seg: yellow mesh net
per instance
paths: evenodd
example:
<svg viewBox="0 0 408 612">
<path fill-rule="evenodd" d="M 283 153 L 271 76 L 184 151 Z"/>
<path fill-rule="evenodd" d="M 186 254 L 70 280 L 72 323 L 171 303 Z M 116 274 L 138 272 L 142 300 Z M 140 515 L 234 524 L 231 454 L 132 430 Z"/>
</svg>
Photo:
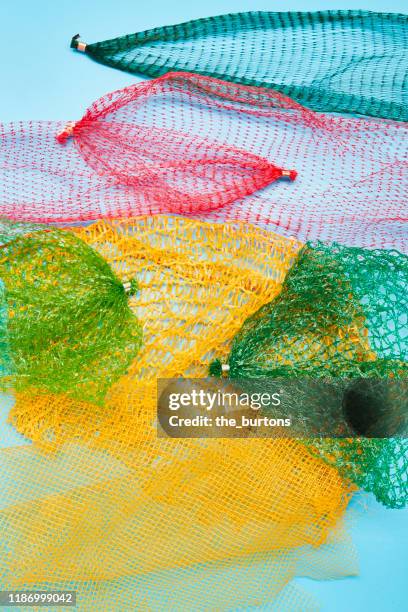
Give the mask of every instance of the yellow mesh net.
<svg viewBox="0 0 408 612">
<path fill-rule="evenodd" d="M 332 469 L 294 440 L 250 439 L 157 439 L 155 424 L 157 377 L 206 376 L 213 355 L 227 355 L 232 339 L 246 318 L 275 296 L 300 246 L 298 242 L 240 224 L 215 225 L 180 218 L 159 216 L 122 222 L 101 222 L 74 231 L 104 256 L 119 277 L 132 273 L 139 279 L 140 291 L 129 304 L 144 326 L 144 346 L 127 373 L 111 390 L 103 407 L 61 396 L 19 394 L 10 418 L 20 432 L 36 442 L 35 446 L 1 451 L 0 478 L 6 500 L 0 512 L 3 546 L 0 557 L 0 575 L 7 588 L 48 585 L 79 589 L 80 609 L 225 609 L 246 605 L 257 605 L 277 599 L 303 607 L 308 598 L 286 587 L 310 552 L 333 536 L 353 489 Z M 317 559 L 313 571 L 318 575 L 347 572 L 341 564 L 349 553 L 340 552 L 340 570 Z"/>
<path fill-rule="evenodd" d="M 112 387 L 103 407 L 67 399 L 55 402 L 49 410 L 49 396 L 17 401 L 12 417 L 19 431 L 35 442 L 45 444 L 50 438 L 53 445 L 74 435 L 93 439 L 95 430 L 98 429 L 98 445 L 105 439 L 117 439 L 121 434 L 114 429 L 123 427 L 123 419 L 117 417 L 123 411 L 124 419 L 137 418 L 144 421 L 148 432 L 156 411 L 156 381 L 158 377 L 206 376 L 209 364 L 215 355 L 228 355 L 230 342 L 247 318 L 279 293 L 281 285 L 302 244 L 243 223 L 227 224 L 213 224 L 190 220 L 181 217 L 153 216 L 122 222 L 99 222 L 85 228 L 75 229 L 77 236 L 97 250 L 109 263 L 119 278 L 136 275 L 140 291 L 128 303 L 143 325 L 143 346 L 124 377 Z M 125 436 L 132 436 L 132 428 Z"/>
</svg>

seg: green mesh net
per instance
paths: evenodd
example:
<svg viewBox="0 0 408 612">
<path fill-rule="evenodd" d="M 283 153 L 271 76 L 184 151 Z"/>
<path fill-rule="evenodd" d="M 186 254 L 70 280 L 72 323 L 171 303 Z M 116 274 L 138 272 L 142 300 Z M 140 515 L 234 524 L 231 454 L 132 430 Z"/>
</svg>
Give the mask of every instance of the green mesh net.
<svg viewBox="0 0 408 612">
<path fill-rule="evenodd" d="M 45 228 L 45 226 L 40 224 L 34 223 L 14 222 L 4 218 L 0 218 L 0 247 L 5 244 L 9 242 L 22 235 L 38 231 L 43 231 Z"/>
<path fill-rule="evenodd" d="M 127 295 L 136 293 L 137 285 L 133 278 L 123 285 L 105 260 L 84 242 L 69 232 L 60 230 L 35 231 L 24 234 L 24 225 L 15 226 L 4 223 L 0 229 L 3 244 L 0 250 L 0 276 L 2 287 L 0 372 L 4 374 L 0 384 L 5 389 L 23 390 L 29 387 L 41 391 L 67 394 L 72 397 L 97 402 L 102 400 L 108 388 L 124 373 L 141 345 L 141 327 L 129 308 Z M 28 231 L 35 227 L 25 226 Z"/>
<path fill-rule="evenodd" d="M 246 321 L 234 340 L 228 360 L 229 376 L 234 379 L 247 379 L 269 377 L 300 377 L 385 378 L 406 379 L 408 371 L 408 258 L 395 251 L 367 250 L 318 243 L 305 246 L 289 273 L 278 297 L 260 309 Z M 324 438 L 304 440 L 311 450 L 338 468 L 343 475 L 365 489 L 374 493 L 378 500 L 391 507 L 402 507 L 408 500 L 408 440 L 402 436 L 393 438 L 374 438 L 362 437 L 328 439 Z M 406 427 L 406 394 L 405 401 L 394 402 L 394 409 L 400 412 L 387 417 L 389 422 L 401 422 Z M 312 423 L 321 417 L 305 402 L 304 416 Z M 222 366 L 218 360 L 210 365 L 210 374 L 220 375 Z M 333 417 L 333 428 L 348 419 L 343 412 Z M 354 424 L 359 423 L 358 414 L 354 419 Z M 365 423 L 367 434 L 370 424 Z"/>
<path fill-rule="evenodd" d="M 78 35 L 72 39 L 71 47 L 83 51 L 98 62 L 133 73 L 142 73 L 155 77 L 174 70 L 198 73 L 240 83 L 273 88 L 316 110 L 350 112 L 383 117 L 404 121 L 408 120 L 408 91 L 407 87 L 408 15 L 352 10 L 332 10 L 317 12 L 253 12 L 230 14 L 195 20 L 177 25 L 161 27 L 93 44 L 86 44 L 80 41 Z"/>
<path fill-rule="evenodd" d="M 0 589 L 78 590 L 76 609 L 90 611 L 208 612 L 244 609 L 315 610 L 318 604 L 298 592 L 292 582 L 295 574 L 317 579 L 340 577 L 357 572 L 353 552 L 340 524 L 354 487 L 295 440 L 167 439 L 157 437 L 157 378 L 172 376 L 204 376 L 212 355 L 227 355 L 230 342 L 248 316 L 278 295 L 281 284 L 301 247 L 300 243 L 244 223 L 208 223 L 175 216 L 148 216 L 125 221 L 102 221 L 77 229 L 77 236 L 104 257 L 124 283 L 131 275 L 139 279 L 141 291 L 130 304 L 143 323 L 144 345 L 126 374 L 110 391 L 103 407 L 51 394 L 38 397 L 32 393 L 18 394 L 11 421 L 33 444 L 0 450 Z"/>
</svg>

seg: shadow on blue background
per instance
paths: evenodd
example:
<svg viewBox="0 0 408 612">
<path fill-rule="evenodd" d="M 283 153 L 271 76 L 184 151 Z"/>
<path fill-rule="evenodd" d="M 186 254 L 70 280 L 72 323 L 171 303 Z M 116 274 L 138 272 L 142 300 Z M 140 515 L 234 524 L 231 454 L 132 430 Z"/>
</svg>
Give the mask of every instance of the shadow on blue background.
<svg viewBox="0 0 408 612">
<path fill-rule="evenodd" d="M 408 0 L 362 0 L 358 2 L 289 0 L 272 2 L 249 0 L 202 0 L 195 2 L 184 0 L 150 0 L 143 2 L 132 0 L 90 0 L 86 1 L 66 0 L 14 0 L 2 0 L 0 7 L 0 20 L 2 31 L 0 38 L 2 94 L 0 98 L 0 121 L 36 119 L 79 119 L 89 104 L 106 92 L 126 86 L 137 81 L 136 77 L 99 65 L 69 49 L 70 38 L 79 31 L 84 41 L 93 42 L 153 27 L 221 13 L 249 10 L 295 10 L 362 9 L 382 11 L 407 12 Z M 352 503 L 348 511 L 352 518 L 353 539 L 358 551 L 360 564 L 360 577 L 329 582 L 320 582 L 298 578 L 298 583 L 314 594 L 327 612 L 349 611 L 389 612 L 408 609 L 407 590 L 408 511 L 383 509 L 371 496 L 359 495 Z M 12 401 L 3 396 L 0 400 L 0 447 L 24 443 L 23 438 L 4 422 Z"/>
</svg>

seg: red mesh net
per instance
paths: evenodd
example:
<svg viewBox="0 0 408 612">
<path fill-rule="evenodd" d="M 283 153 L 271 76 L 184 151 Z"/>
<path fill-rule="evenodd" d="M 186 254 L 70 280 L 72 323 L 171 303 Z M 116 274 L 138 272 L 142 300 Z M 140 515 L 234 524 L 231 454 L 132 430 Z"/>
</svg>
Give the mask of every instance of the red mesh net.
<svg viewBox="0 0 408 612">
<path fill-rule="evenodd" d="M 379 120 L 365 120 L 313 112 L 273 90 L 245 86 L 187 73 L 172 73 L 163 77 L 112 93 L 95 102 L 78 123 L 30 122 L 2 126 L 0 134 L 0 215 L 16 219 L 57 222 L 169 212 L 206 217 L 221 221 L 241 219 L 303 239 L 339 240 L 350 245 L 404 249 L 408 243 L 406 231 L 408 186 L 402 179 L 408 164 L 408 124 Z"/>
</svg>

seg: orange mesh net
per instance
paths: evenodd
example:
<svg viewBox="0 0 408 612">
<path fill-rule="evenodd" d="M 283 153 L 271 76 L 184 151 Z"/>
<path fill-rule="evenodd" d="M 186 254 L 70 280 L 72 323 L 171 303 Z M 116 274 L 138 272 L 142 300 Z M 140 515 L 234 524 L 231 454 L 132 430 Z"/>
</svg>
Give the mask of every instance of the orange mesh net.
<svg viewBox="0 0 408 612">
<path fill-rule="evenodd" d="M 257 605 L 274 600 L 304 606 L 308 598 L 287 587 L 305 559 L 334 535 L 352 489 L 332 467 L 326 465 L 294 440 L 248 439 L 158 440 L 155 429 L 156 377 L 204 376 L 215 354 L 227 355 L 231 341 L 245 319 L 279 292 L 280 286 L 301 245 L 297 242 L 253 227 L 237 224 L 215 225 L 180 218 L 159 216 L 122 222 L 101 222 L 74 231 L 106 258 L 119 277 L 133 273 L 139 280 L 140 292 L 129 304 L 144 326 L 144 346 L 124 377 L 112 387 L 103 408 L 58 395 L 18 396 L 10 418 L 20 432 L 35 441 L 38 445 L 1 451 L 0 477 L 6 502 L 0 512 L 4 546 L 0 558 L 0 576 L 7 587 L 54 586 L 78 589 L 80 609 L 112 609 L 112 602 L 123 609 L 224 609 L 245 605 Z M 321 559 L 310 565 L 316 575 L 337 575 L 348 570 L 341 565 L 350 551 L 340 554 L 338 567 Z M 336 544 L 328 544 L 329 551 L 335 550 Z"/>
<path fill-rule="evenodd" d="M 348 491 L 335 471 L 311 457 L 295 442 L 247 440 L 211 441 L 202 448 L 196 443 L 183 444 L 175 440 L 159 442 L 140 440 L 138 451 L 126 450 L 124 441 L 119 443 L 115 453 L 104 453 L 80 443 L 64 446 L 55 455 L 45 456 L 32 447 L 8 449 L 0 453 L 0 474 L 5 500 L 0 516 L 2 539 L 0 566 L 2 588 L 71 588 L 79 591 L 79 609 L 154 609 L 230 609 L 232 605 L 254 605 L 273 600 L 298 571 L 301 562 L 306 573 L 314 571 L 317 576 L 333 577 L 348 570 L 342 564 L 351 551 L 347 550 L 329 563 L 324 550 L 321 558 L 314 548 L 327 540 L 346 504 Z M 316 555 L 316 568 L 311 567 L 306 556 Z M 329 556 L 333 556 L 332 545 L 328 543 Z"/>
</svg>

